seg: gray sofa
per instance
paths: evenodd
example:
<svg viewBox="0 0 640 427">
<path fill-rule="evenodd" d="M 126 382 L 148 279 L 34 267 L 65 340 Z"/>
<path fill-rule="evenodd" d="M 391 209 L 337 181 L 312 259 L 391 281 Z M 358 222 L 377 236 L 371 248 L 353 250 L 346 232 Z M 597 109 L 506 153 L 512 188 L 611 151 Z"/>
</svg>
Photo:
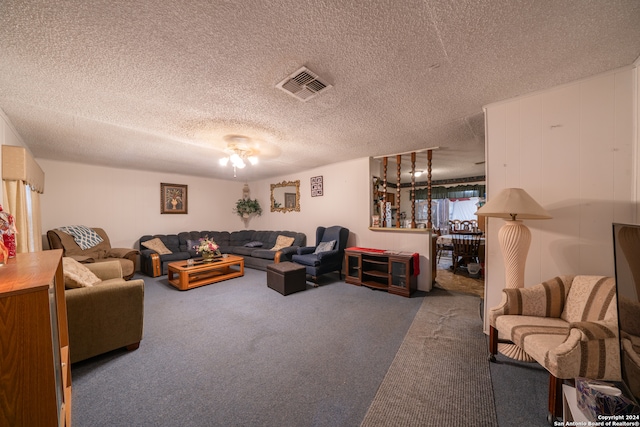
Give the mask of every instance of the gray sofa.
<svg viewBox="0 0 640 427">
<path fill-rule="evenodd" d="M 140 238 L 139 244 L 158 237 L 172 253 L 161 255 L 152 250 L 140 245 L 141 272 L 153 277 L 167 274 L 168 263 L 201 256 L 191 248 L 193 243 L 207 236 L 218 244 L 222 253 L 233 254 L 244 257 L 246 267 L 262 270 L 266 270 L 266 266 L 275 262 L 290 261 L 293 254 L 297 253 L 298 248 L 306 245 L 306 234 L 288 231 L 266 231 L 243 230 L 234 232 L 220 231 L 195 231 L 166 235 L 145 235 Z M 269 250 L 275 245 L 277 238 L 281 235 L 294 238 L 292 245 L 277 251 Z M 258 241 L 258 245 L 250 245 Z"/>
</svg>

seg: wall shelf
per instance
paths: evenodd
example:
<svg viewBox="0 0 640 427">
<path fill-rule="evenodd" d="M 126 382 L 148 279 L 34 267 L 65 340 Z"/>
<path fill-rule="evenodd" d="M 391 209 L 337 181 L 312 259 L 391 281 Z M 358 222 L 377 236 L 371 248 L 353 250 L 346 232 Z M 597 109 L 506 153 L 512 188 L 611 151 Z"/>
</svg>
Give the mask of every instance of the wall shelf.
<svg viewBox="0 0 640 427">
<path fill-rule="evenodd" d="M 379 232 L 389 232 L 422 233 L 428 233 L 430 230 L 426 228 L 406 228 L 384 227 L 369 227 L 369 230 Z"/>
</svg>

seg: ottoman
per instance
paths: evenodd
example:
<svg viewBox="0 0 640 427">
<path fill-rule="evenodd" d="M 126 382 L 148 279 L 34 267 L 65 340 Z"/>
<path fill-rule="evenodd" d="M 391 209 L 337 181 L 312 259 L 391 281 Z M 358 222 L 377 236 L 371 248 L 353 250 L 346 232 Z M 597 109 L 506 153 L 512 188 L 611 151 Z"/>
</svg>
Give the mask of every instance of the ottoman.
<svg viewBox="0 0 640 427">
<path fill-rule="evenodd" d="M 306 290 L 306 269 L 304 266 L 291 262 L 282 262 L 267 265 L 267 283 L 268 287 L 275 290 L 284 296 L 295 292 Z"/>
</svg>

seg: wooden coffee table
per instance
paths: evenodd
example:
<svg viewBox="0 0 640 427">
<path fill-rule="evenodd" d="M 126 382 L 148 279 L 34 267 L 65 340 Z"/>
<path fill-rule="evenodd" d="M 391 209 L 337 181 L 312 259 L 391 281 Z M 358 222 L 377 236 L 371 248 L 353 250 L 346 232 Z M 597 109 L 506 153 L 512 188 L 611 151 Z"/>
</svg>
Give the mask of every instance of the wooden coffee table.
<svg viewBox="0 0 640 427">
<path fill-rule="evenodd" d="M 239 256 L 231 255 L 226 256 L 228 257 L 215 259 L 211 262 L 203 262 L 202 260 L 196 259 L 193 266 L 188 266 L 186 260 L 174 262 L 168 264 L 168 282 L 179 290 L 186 290 L 214 283 L 225 280 L 243 276 L 244 274 L 244 258 Z M 236 265 L 238 268 L 231 268 Z"/>
</svg>

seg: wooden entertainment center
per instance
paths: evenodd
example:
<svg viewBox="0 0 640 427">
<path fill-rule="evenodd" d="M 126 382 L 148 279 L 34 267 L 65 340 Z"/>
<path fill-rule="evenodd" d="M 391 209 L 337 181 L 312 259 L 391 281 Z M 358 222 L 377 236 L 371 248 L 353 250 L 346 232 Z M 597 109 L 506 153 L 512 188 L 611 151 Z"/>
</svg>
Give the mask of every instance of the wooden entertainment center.
<svg viewBox="0 0 640 427">
<path fill-rule="evenodd" d="M 417 274 L 415 274 L 414 259 L 415 254 L 411 253 L 365 248 L 346 248 L 345 253 L 346 283 L 387 291 L 391 293 L 408 297 L 417 289 Z"/>
</svg>

